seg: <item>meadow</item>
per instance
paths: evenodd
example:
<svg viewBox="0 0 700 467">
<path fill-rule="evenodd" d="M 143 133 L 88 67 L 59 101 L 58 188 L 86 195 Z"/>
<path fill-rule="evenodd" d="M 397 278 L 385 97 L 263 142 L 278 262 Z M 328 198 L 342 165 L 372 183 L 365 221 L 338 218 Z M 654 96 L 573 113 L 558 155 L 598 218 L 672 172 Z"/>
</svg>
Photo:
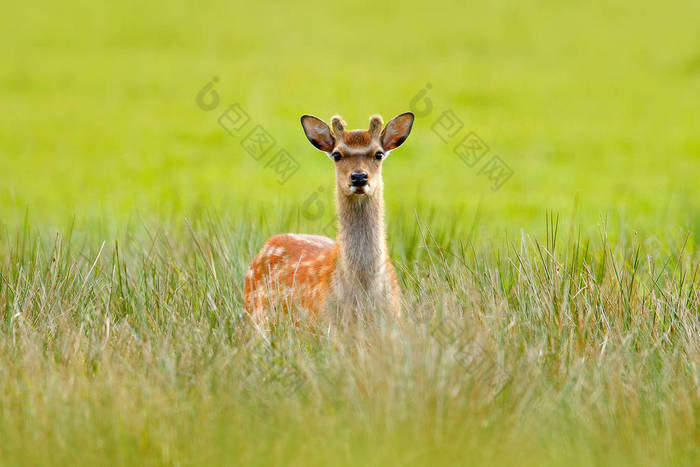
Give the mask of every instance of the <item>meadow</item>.
<svg viewBox="0 0 700 467">
<path fill-rule="evenodd" d="M 696 2 L 610 2 L 598 6 L 542 0 L 527 6 L 512 2 L 266 3 L 55 3 L 5 5 L 0 21 L 0 465 L 189 465 L 210 464 L 309 465 L 600 464 L 697 465 L 700 436 L 699 312 L 700 170 L 700 7 Z M 294 321 L 276 314 L 267 328 L 252 325 L 242 309 L 243 274 L 268 235 L 285 231 L 333 234 L 332 163 L 306 142 L 298 119 L 304 112 L 326 119 L 339 112 L 352 127 L 364 127 L 373 112 L 387 119 L 410 109 L 418 115 L 410 138 L 384 162 L 388 245 L 400 276 L 404 314 L 400 318 L 369 314 L 352 323 Z M 265 155 L 249 154 L 243 140 L 257 124 L 276 142 Z M 249 117 L 244 129 L 228 132 L 219 118 L 233 108 Z M 483 169 L 495 156 L 507 166 L 510 176 L 495 183 Z M 458 143 L 476 134 L 482 156 L 459 157 Z M 294 170 L 280 173 L 271 161 L 281 148 L 295 161 Z"/>
</svg>

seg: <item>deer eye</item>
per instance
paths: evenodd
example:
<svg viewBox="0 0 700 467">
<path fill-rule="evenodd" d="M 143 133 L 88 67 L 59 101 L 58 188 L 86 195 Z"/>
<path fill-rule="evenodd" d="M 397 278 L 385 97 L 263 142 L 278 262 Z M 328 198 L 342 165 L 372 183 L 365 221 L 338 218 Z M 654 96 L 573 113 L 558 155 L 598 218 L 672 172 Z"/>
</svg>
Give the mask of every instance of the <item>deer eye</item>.
<svg viewBox="0 0 700 467">
<path fill-rule="evenodd" d="M 334 152 L 332 155 L 333 159 L 337 162 L 338 161 L 342 158 L 341 154 L 338 152 Z"/>
<path fill-rule="evenodd" d="M 375 159 L 380 160 L 384 157 L 384 153 L 380 151 L 378 151 L 375 155 Z"/>
</svg>

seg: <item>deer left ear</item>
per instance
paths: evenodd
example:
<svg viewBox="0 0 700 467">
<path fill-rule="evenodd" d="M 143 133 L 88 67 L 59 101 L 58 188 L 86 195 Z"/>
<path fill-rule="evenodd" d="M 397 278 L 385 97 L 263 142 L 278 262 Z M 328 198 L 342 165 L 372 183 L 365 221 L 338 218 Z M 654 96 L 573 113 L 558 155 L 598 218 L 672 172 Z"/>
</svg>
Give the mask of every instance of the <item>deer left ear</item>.
<svg viewBox="0 0 700 467">
<path fill-rule="evenodd" d="M 327 124 L 314 116 L 306 115 L 301 116 L 301 123 L 306 136 L 313 146 L 322 151 L 329 153 L 333 150 L 335 142 L 334 138 Z"/>
<path fill-rule="evenodd" d="M 381 134 L 381 143 L 384 150 L 389 151 L 399 147 L 407 138 L 410 133 L 414 119 L 414 114 L 410 112 L 406 112 L 395 117 L 385 127 Z"/>
</svg>

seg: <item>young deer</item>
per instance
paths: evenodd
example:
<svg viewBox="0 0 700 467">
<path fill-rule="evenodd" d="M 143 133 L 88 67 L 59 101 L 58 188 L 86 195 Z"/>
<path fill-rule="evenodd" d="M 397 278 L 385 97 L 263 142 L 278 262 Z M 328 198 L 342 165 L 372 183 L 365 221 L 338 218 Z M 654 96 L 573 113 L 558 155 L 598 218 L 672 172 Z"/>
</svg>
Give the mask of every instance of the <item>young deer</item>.
<svg viewBox="0 0 700 467">
<path fill-rule="evenodd" d="M 415 115 L 408 112 L 394 117 L 382 131 L 383 121 L 379 115 L 370 117 L 369 130 L 346 130 L 344 121 L 338 116 L 331 118 L 332 130 L 320 119 L 307 115 L 301 116 L 301 123 L 307 138 L 316 148 L 326 153 L 335 162 L 338 223 L 337 241 L 317 235 L 283 234 L 271 237 L 255 258 L 248 270 L 245 279 L 245 307 L 248 312 L 259 313 L 278 302 L 286 312 L 290 305 L 298 305 L 312 313 L 329 311 L 333 307 L 345 313 L 356 313 L 368 308 L 400 313 L 400 292 L 394 270 L 387 252 L 384 223 L 383 185 L 381 170 L 384 159 L 405 141 L 411 130 Z"/>
</svg>

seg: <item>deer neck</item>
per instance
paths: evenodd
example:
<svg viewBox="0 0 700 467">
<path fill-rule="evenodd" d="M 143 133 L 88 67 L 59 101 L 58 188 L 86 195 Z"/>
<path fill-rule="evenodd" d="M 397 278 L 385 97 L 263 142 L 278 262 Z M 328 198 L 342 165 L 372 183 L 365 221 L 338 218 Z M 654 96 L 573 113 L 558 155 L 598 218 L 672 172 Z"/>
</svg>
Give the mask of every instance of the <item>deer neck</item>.
<svg viewBox="0 0 700 467">
<path fill-rule="evenodd" d="M 338 209 L 338 238 L 339 252 L 337 265 L 340 279 L 346 286 L 351 287 L 359 285 L 364 291 L 369 292 L 384 285 L 386 274 L 386 244 L 384 218 L 383 186 L 381 180 L 371 195 L 360 197 L 347 197 L 341 193 L 336 193 Z"/>
</svg>

